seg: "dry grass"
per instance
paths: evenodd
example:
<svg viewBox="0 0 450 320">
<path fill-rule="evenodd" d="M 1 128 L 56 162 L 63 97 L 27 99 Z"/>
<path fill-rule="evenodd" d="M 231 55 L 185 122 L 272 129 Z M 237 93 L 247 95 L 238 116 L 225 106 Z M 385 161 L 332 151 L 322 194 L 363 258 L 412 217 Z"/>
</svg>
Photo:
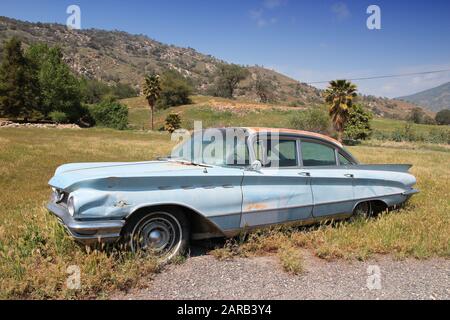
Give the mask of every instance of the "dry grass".
<svg viewBox="0 0 450 320">
<path fill-rule="evenodd" d="M 269 254 L 296 247 L 309 249 L 318 257 L 330 260 L 335 259 L 355 259 L 364 260 L 376 254 L 391 254 L 399 258 L 410 257 L 421 259 L 436 257 L 450 258 L 450 152 L 419 150 L 391 146 L 387 148 L 359 146 L 350 149 L 363 163 L 410 163 L 414 165 L 412 172 L 418 179 L 418 187 L 422 192 L 413 197 L 403 209 L 382 214 L 375 218 L 367 220 L 348 221 L 324 224 L 307 228 L 279 227 L 250 234 L 246 242 L 231 251 L 226 247 L 221 250 L 229 250 L 228 255 Z M 282 259 L 284 254 L 279 255 Z"/>
<path fill-rule="evenodd" d="M 137 283 L 140 276 L 156 271 L 158 267 L 153 259 L 120 252 L 113 249 L 97 251 L 80 247 L 71 240 L 52 216 L 43 208 L 50 192 L 47 182 L 58 165 L 69 162 L 98 161 L 122 161 L 147 160 L 166 153 L 170 150 L 170 142 L 167 135 L 159 134 L 148 134 L 107 130 L 65 130 L 43 129 L 0 129 L 0 298 L 96 298 L 110 291 L 129 287 Z M 73 265 L 80 267 L 82 289 L 77 291 L 68 290 L 65 283 L 68 276 L 66 267 Z"/>
<path fill-rule="evenodd" d="M 282 266 L 285 271 L 292 274 L 301 274 L 304 270 L 303 264 L 303 260 L 302 256 L 300 252 L 296 247 L 290 245 L 286 245 L 279 248 L 278 255 Z"/>
<path fill-rule="evenodd" d="M 86 130 L 22 129 L 0 129 L 0 298 L 100 298 L 117 289 L 129 288 L 137 284 L 138 279 L 144 275 L 159 270 L 154 260 L 112 250 L 93 251 L 77 246 L 43 207 L 50 193 L 47 182 L 58 165 L 69 162 L 98 161 L 134 161 L 151 159 L 169 152 L 171 145 L 167 134 L 90 129 Z M 365 163 L 413 163 L 412 172 L 416 175 L 421 193 L 415 196 L 405 209 L 380 216 L 376 219 L 302 229 L 287 227 L 261 231 L 236 240 L 230 240 L 225 247 L 213 252 L 221 259 L 227 259 L 237 255 L 247 256 L 265 254 L 273 254 L 279 257 L 282 265 L 288 272 L 299 273 L 302 269 L 302 261 L 299 248 L 307 248 L 324 259 L 365 259 L 376 253 L 425 258 L 438 256 L 448 258 L 450 254 L 450 152 L 407 148 L 395 144 L 388 147 L 360 146 L 351 148 L 352 152 Z M 74 291 L 66 289 L 67 269 L 71 265 L 78 265 L 81 270 L 82 290 Z"/>
</svg>

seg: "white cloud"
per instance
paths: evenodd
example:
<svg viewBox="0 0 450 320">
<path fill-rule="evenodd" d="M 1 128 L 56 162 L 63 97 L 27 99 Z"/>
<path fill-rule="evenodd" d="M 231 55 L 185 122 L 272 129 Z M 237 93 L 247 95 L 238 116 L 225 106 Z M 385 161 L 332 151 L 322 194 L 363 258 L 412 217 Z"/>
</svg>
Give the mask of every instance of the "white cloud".
<svg viewBox="0 0 450 320">
<path fill-rule="evenodd" d="M 283 0 L 264 0 L 263 5 L 265 8 L 269 9 L 273 9 L 280 6 L 285 4 L 287 2 Z"/>
<path fill-rule="evenodd" d="M 250 16 L 253 21 L 255 21 L 257 26 L 260 27 L 264 27 L 268 25 L 277 23 L 278 19 L 277 18 L 268 16 L 267 12 L 270 11 L 287 3 L 287 0 L 264 0 L 262 3 L 261 8 L 252 10 L 250 12 Z"/>
<path fill-rule="evenodd" d="M 257 9 L 259 10 L 252 10 L 250 11 L 250 15 L 251 19 L 255 21 L 258 27 L 263 27 L 270 23 L 263 15 L 263 10 L 261 9 Z"/>
<path fill-rule="evenodd" d="M 346 4 L 342 2 L 339 2 L 332 5 L 331 10 L 339 21 L 342 21 L 350 17 L 351 15 L 351 14 Z"/>
</svg>

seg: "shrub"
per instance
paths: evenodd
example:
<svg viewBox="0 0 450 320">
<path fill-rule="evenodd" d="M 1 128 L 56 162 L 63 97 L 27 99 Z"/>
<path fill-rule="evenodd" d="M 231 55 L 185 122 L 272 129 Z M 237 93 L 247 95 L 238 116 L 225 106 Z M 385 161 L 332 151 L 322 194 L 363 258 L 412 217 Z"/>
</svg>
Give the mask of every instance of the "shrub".
<svg viewBox="0 0 450 320">
<path fill-rule="evenodd" d="M 412 110 L 409 117 L 409 120 L 417 124 L 435 124 L 435 121 L 429 116 L 420 108 L 418 107 L 416 107 L 412 109 Z"/>
<path fill-rule="evenodd" d="M 67 123 L 69 122 L 69 118 L 66 113 L 59 111 L 54 111 L 50 112 L 49 116 L 52 121 L 58 123 Z"/>
<path fill-rule="evenodd" d="M 325 109 L 321 107 L 314 107 L 316 108 L 311 108 L 304 111 L 299 111 L 290 121 L 290 126 L 296 129 L 329 134 L 332 132 L 330 119 L 328 113 Z"/>
<path fill-rule="evenodd" d="M 114 100 L 110 99 L 111 100 L 106 100 L 96 105 L 92 105 L 89 109 L 92 117 L 96 125 L 115 129 L 122 130 L 126 129 L 128 125 L 128 108 L 125 106 Z"/>
<path fill-rule="evenodd" d="M 450 125 L 450 109 L 446 109 L 438 112 L 435 117 L 435 120 L 438 124 L 443 125 Z"/>
<path fill-rule="evenodd" d="M 192 87 L 190 84 L 181 74 L 174 70 L 169 70 L 164 73 L 161 77 L 161 91 L 160 96 L 157 103 L 157 108 L 165 108 L 182 105 L 188 104 L 192 103 L 189 97 L 192 93 Z"/>
<path fill-rule="evenodd" d="M 164 129 L 169 132 L 172 133 L 176 130 L 181 128 L 181 119 L 178 113 L 171 113 L 166 117 L 165 122 L 165 124 Z"/>
<path fill-rule="evenodd" d="M 349 139 L 356 140 L 365 140 L 370 137 L 372 133 L 372 129 L 370 123 L 373 117 L 372 113 L 365 109 L 362 105 L 356 104 L 351 107 L 349 113 L 349 118 L 345 126 L 344 133 L 345 137 Z"/>
</svg>

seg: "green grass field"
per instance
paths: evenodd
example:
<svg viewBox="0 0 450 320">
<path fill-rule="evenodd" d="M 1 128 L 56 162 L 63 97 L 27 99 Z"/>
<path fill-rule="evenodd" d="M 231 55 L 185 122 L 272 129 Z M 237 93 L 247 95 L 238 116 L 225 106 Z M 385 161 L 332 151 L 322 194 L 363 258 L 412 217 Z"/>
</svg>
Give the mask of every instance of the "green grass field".
<svg viewBox="0 0 450 320">
<path fill-rule="evenodd" d="M 156 263 L 150 259 L 116 251 L 104 251 L 88 250 L 77 245 L 69 238 L 51 215 L 46 212 L 44 206 L 50 194 L 47 183 L 57 166 L 67 162 L 94 161 L 127 161 L 148 160 L 168 153 L 172 145 L 168 134 L 137 131 L 118 131 L 103 129 L 68 130 L 19 128 L 15 129 L 1 128 L 0 133 L 0 298 L 103 298 L 113 291 L 136 286 L 140 278 L 158 270 Z M 298 255 L 292 254 L 299 247 L 307 248 L 320 257 L 328 259 L 342 258 L 355 259 L 364 259 L 374 254 L 390 254 L 400 257 L 410 256 L 419 258 L 440 257 L 450 258 L 450 152 L 446 150 L 413 149 L 403 144 L 391 143 L 385 146 L 358 146 L 349 148 L 362 161 L 368 163 L 413 163 L 412 171 L 418 179 L 418 187 L 421 191 L 403 210 L 383 215 L 375 219 L 305 230 L 289 229 L 265 231 L 251 236 L 240 247 L 239 252 L 247 254 L 264 254 L 276 252 L 288 272 L 301 273 L 302 267 Z M 73 291 L 66 288 L 67 266 L 78 265 L 81 271 L 82 290 Z M 221 252 L 222 256 L 234 255 L 226 246 Z"/>
<path fill-rule="evenodd" d="M 203 127 L 252 126 L 290 127 L 289 121 L 300 109 L 286 107 L 282 107 L 268 104 L 249 103 L 244 101 L 235 101 L 221 98 L 201 96 L 192 96 L 193 104 L 161 110 L 155 111 L 155 130 L 163 127 L 166 116 L 171 112 L 179 113 L 182 120 L 182 127 L 188 129 L 192 129 L 195 121 L 202 121 Z M 121 100 L 123 103 L 129 107 L 129 121 L 131 129 L 144 130 L 150 130 L 150 110 L 145 101 L 142 97 Z"/>
<path fill-rule="evenodd" d="M 184 106 L 170 108 L 165 110 L 159 110 L 155 112 L 155 128 L 158 129 L 164 126 L 164 121 L 167 115 L 171 112 L 175 112 L 180 114 L 183 128 L 192 129 L 194 120 L 201 120 L 204 127 L 243 126 L 260 126 L 286 128 L 291 128 L 290 119 L 303 110 L 299 108 L 257 103 L 251 103 L 247 101 L 233 100 L 228 99 L 204 96 L 192 96 L 193 104 Z M 129 107 L 129 120 L 131 128 L 141 130 L 148 130 L 150 127 L 150 111 L 146 101 L 141 97 L 126 99 L 121 101 Z M 374 131 L 385 133 L 391 133 L 396 130 L 400 130 L 404 128 L 407 123 L 407 121 L 382 118 L 374 118 L 372 121 L 372 127 Z M 411 124 L 412 129 L 419 134 L 432 130 L 443 131 L 450 131 L 450 126 L 442 126 L 418 124 Z"/>
</svg>

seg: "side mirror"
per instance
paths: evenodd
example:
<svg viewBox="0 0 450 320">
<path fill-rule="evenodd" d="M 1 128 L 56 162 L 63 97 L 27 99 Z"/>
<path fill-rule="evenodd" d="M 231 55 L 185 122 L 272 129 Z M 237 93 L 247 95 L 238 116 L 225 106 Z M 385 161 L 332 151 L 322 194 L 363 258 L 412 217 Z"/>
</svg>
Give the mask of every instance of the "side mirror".
<svg viewBox="0 0 450 320">
<path fill-rule="evenodd" d="M 258 172 L 260 171 L 262 167 L 262 163 L 258 160 L 256 160 L 251 164 L 250 169 L 250 170 Z"/>
</svg>

